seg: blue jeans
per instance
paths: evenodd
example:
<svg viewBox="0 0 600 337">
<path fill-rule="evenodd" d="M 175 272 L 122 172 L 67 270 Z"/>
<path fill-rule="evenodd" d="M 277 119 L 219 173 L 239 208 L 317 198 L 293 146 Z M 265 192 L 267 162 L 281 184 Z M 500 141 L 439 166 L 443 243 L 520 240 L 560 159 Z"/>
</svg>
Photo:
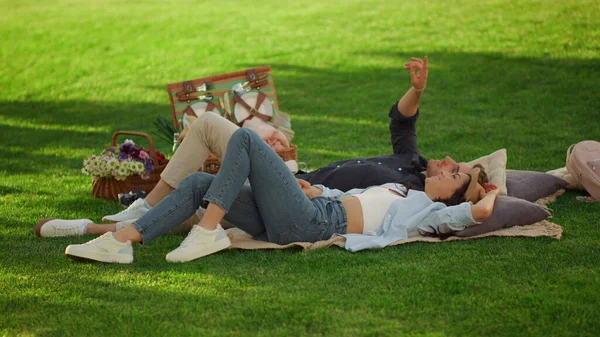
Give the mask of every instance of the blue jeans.
<svg viewBox="0 0 600 337">
<path fill-rule="evenodd" d="M 216 204 L 227 212 L 225 219 L 254 237 L 258 239 L 281 244 L 287 244 L 293 242 L 313 242 L 328 239 L 335 233 L 345 234 L 347 226 L 346 212 L 340 201 L 332 198 L 318 197 L 309 200 L 303 192 L 294 176 L 279 156 L 253 131 L 242 128 L 234 133 L 229 142 L 225 156 L 217 176 L 201 173 L 194 173 L 183 180 L 176 189 L 132 225 L 141 233 L 143 242 L 147 243 L 178 225 L 193 215 L 199 206 L 205 206 L 210 202 Z M 246 178 L 250 181 L 250 185 L 245 185 Z"/>
</svg>

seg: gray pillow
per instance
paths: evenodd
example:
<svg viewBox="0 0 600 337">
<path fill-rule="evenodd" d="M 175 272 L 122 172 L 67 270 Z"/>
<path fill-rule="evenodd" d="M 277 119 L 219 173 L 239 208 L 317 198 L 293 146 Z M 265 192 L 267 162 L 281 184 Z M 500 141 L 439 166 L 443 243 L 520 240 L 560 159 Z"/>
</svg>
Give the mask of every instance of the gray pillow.
<svg viewBox="0 0 600 337">
<path fill-rule="evenodd" d="M 500 229 L 515 226 L 523 226 L 532 224 L 544 220 L 551 214 L 538 205 L 528 201 L 508 196 L 498 196 L 495 202 L 493 211 L 490 217 L 478 225 L 474 225 L 463 230 L 455 233 L 456 236 L 463 237 L 469 237 L 494 231 Z"/>
<path fill-rule="evenodd" d="M 506 184 L 507 188 L 507 195 L 518 198 L 527 200 L 532 202 L 552 194 L 558 190 L 563 189 L 569 184 L 566 181 L 553 175 L 541 172 L 514 170 L 506 170 L 507 178 Z"/>
</svg>

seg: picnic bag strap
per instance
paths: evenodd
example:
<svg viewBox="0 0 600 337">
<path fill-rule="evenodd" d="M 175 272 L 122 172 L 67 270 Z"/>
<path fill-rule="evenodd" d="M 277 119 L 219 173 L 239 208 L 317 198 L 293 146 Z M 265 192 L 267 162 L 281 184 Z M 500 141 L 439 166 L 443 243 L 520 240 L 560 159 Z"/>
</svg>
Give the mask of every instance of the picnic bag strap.
<svg viewBox="0 0 600 337">
<path fill-rule="evenodd" d="M 192 107 L 191 109 L 191 106 L 188 106 L 184 109 L 183 113 L 184 115 L 188 115 L 191 116 L 196 117 L 196 115 Z"/>
<path fill-rule="evenodd" d="M 216 109 L 217 108 L 216 104 L 212 103 L 213 102 L 208 102 L 206 108 L 207 113 L 208 111 L 212 111 Z"/>
<path fill-rule="evenodd" d="M 259 91 L 255 105 L 255 110 L 258 111 L 258 110 L 263 102 L 264 102 L 267 97 L 264 93 L 260 92 Z"/>
<path fill-rule="evenodd" d="M 234 95 L 234 100 L 241 105 L 249 112 L 249 116 L 247 117 L 243 120 L 238 122 L 240 125 L 247 119 L 251 118 L 251 116 L 255 116 L 266 122 L 267 122 L 271 120 L 271 116 L 267 116 L 260 113 L 254 108 L 250 107 L 239 95 L 235 94 Z"/>
<path fill-rule="evenodd" d="M 249 83 L 250 82 L 254 82 L 258 80 L 259 80 L 258 75 L 255 68 L 251 68 L 246 71 L 246 77 Z"/>
<path fill-rule="evenodd" d="M 566 165 L 567 167 L 572 153 L 572 150 L 576 144 L 571 144 L 573 145 L 570 145 L 567 151 L 566 160 Z"/>
</svg>

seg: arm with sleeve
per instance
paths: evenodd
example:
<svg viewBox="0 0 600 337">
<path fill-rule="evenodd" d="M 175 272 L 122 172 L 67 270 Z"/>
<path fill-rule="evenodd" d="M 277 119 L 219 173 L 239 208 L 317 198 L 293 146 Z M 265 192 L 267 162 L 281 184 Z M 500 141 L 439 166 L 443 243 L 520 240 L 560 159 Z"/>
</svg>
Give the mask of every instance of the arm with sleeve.
<svg viewBox="0 0 600 337">
<path fill-rule="evenodd" d="M 390 121 L 390 129 L 391 141 L 394 153 L 394 154 L 405 153 L 419 153 L 417 142 L 416 128 L 416 124 L 419 114 L 418 108 L 415 115 L 411 117 L 404 117 L 397 109 L 397 101 L 392 107 L 389 113 Z"/>
<path fill-rule="evenodd" d="M 427 214 L 419 225 L 418 229 L 425 232 L 433 233 L 434 230 L 440 233 L 449 233 L 455 231 L 459 231 L 475 224 L 479 224 L 479 222 L 475 221 L 472 214 L 472 202 L 464 202 L 455 206 L 447 206 L 434 212 Z"/>
<path fill-rule="evenodd" d="M 423 191 L 409 190 L 406 199 L 395 201 L 390 207 L 376 236 L 357 234 L 343 234 L 346 239 L 345 248 L 352 252 L 368 249 L 377 249 L 382 248 L 400 240 L 419 235 L 419 230 L 431 232 L 433 227 L 445 234 L 451 230 L 459 230 L 477 223 L 472 217 L 471 202 L 449 207 L 440 202 L 435 202 L 429 199 Z"/>
</svg>

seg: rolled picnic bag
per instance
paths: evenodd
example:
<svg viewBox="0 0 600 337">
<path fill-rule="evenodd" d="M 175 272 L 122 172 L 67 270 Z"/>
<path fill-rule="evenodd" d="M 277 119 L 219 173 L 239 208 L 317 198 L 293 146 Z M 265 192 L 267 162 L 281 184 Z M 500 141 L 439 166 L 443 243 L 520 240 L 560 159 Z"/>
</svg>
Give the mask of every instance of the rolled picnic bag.
<svg viewBox="0 0 600 337">
<path fill-rule="evenodd" d="M 571 145 L 567 151 L 566 167 L 568 171 L 585 189 L 589 193 L 593 199 L 600 200 L 600 142 L 588 140 Z"/>
</svg>

